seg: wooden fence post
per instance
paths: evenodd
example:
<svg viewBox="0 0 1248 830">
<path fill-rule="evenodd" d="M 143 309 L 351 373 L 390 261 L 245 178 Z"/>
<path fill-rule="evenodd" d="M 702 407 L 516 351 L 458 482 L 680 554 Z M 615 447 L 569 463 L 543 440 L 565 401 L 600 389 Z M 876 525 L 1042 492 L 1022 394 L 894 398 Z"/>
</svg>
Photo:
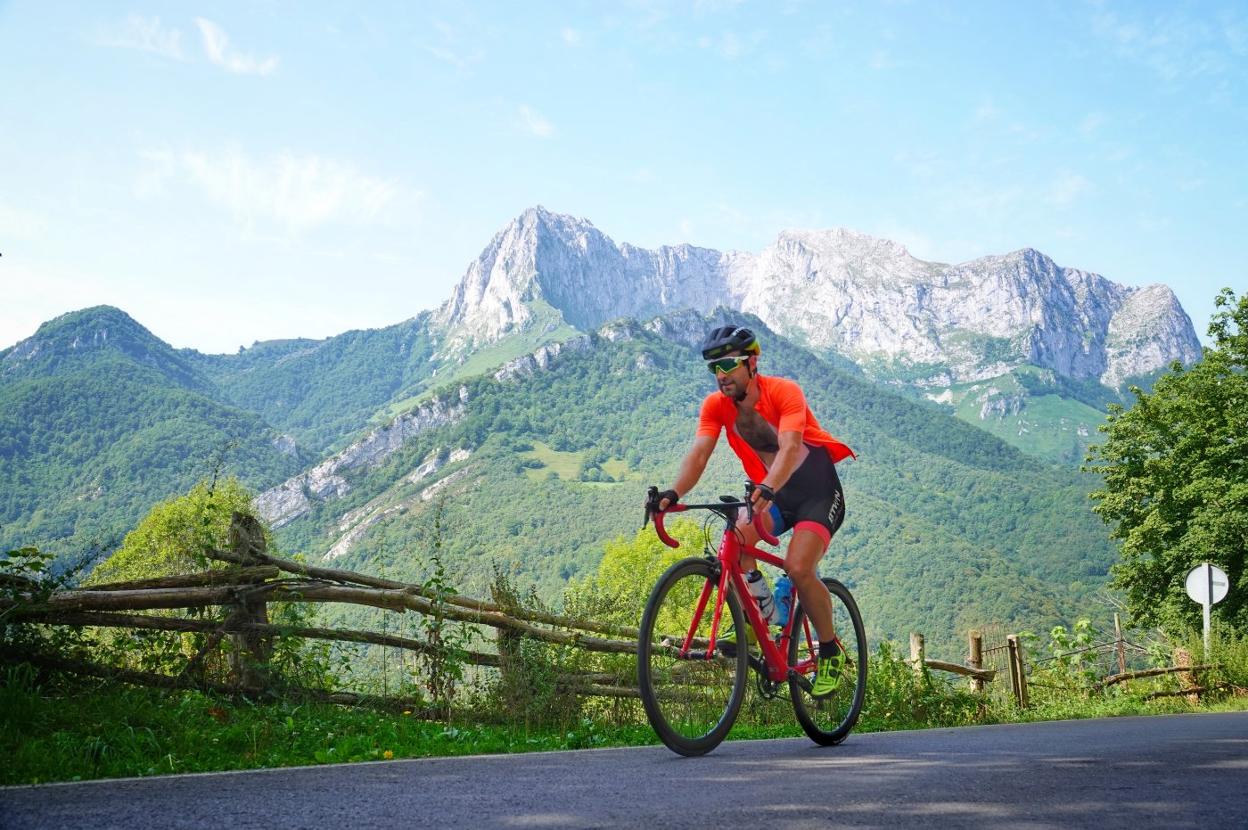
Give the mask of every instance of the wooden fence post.
<svg viewBox="0 0 1248 830">
<path fill-rule="evenodd" d="M 1189 651 L 1182 647 L 1176 647 L 1173 652 L 1175 667 L 1189 667 L 1193 665 L 1192 657 Z M 1179 674 L 1180 684 L 1188 688 L 1196 688 L 1200 686 L 1195 672 L 1189 671 Z M 1198 705 L 1200 701 L 1200 696 L 1198 692 L 1192 692 L 1185 697 L 1191 705 Z"/>
<path fill-rule="evenodd" d="M 1126 674 L 1125 645 L 1121 629 L 1119 614 L 1114 612 L 1115 649 L 1120 674 Z"/>
<path fill-rule="evenodd" d="M 922 633 L 910 632 L 910 660 L 914 671 L 917 676 L 922 677 L 923 673 L 925 652 L 924 639 Z"/>
<path fill-rule="evenodd" d="M 232 647 L 229 654 L 229 664 L 236 683 L 245 689 L 258 690 L 267 688 L 269 677 L 269 662 L 272 651 L 272 637 L 245 631 L 229 635 Z M 230 548 L 241 562 L 258 561 L 257 554 L 265 554 L 267 546 L 262 526 L 254 517 L 234 512 L 230 529 Z M 257 597 L 248 595 L 247 589 L 243 589 L 237 602 L 228 604 L 227 612 L 234 623 L 243 625 L 252 624 L 268 625 L 267 604 L 262 594 Z"/>
<path fill-rule="evenodd" d="M 977 630 L 970 630 L 968 634 L 968 644 L 969 648 L 968 659 L 968 666 L 975 669 L 983 669 L 982 650 L 982 633 Z M 969 679 L 972 692 L 983 692 L 983 679 L 973 676 Z"/>
<path fill-rule="evenodd" d="M 1018 635 L 1008 635 L 1007 640 L 1008 658 L 1012 691 L 1019 708 L 1028 708 L 1028 693 L 1024 666 L 1023 649 Z"/>
</svg>

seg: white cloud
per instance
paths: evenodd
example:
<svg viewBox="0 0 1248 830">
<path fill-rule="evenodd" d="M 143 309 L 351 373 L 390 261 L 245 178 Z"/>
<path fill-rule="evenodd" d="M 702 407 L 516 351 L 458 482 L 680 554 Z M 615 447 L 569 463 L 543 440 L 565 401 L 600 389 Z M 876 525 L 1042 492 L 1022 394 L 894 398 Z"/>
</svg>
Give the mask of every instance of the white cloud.
<svg viewBox="0 0 1248 830">
<path fill-rule="evenodd" d="M 175 28 L 165 28 L 158 17 L 148 18 L 135 14 L 130 14 L 124 23 L 99 29 L 94 42 L 105 47 L 131 49 L 156 54 L 166 58 L 180 60 L 184 58 L 181 46 L 181 31 Z"/>
<path fill-rule="evenodd" d="M 218 24 L 204 18 L 195 18 L 195 22 L 201 32 L 205 54 L 211 62 L 237 74 L 247 74 L 270 75 L 277 67 L 279 59 L 275 56 L 259 59 L 251 55 L 229 50 L 229 36 Z"/>
<path fill-rule="evenodd" d="M 1106 154 L 1105 159 L 1112 163 L 1120 163 L 1129 159 L 1136 154 L 1135 148 L 1128 145 L 1117 145 L 1110 148 Z"/>
<path fill-rule="evenodd" d="M 733 31 L 725 31 L 716 36 L 701 35 L 694 41 L 699 48 L 713 50 L 726 60 L 735 60 L 755 52 L 760 44 L 765 38 L 765 33 L 761 31 L 754 31 L 744 37 Z"/>
<path fill-rule="evenodd" d="M 465 70 L 484 59 L 486 53 L 477 45 L 467 45 L 476 43 L 476 38 L 461 36 L 459 28 L 441 20 L 433 20 L 430 25 L 437 33 L 438 45 L 423 45 L 424 50 L 439 60 L 452 65 L 461 70 Z"/>
<path fill-rule="evenodd" d="M 551 122 L 535 110 L 526 105 L 520 105 L 519 112 L 523 128 L 532 135 L 542 138 L 548 138 L 554 135 L 555 129 Z"/>
<path fill-rule="evenodd" d="M 994 121 L 1002 115 L 1002 110 L 996 107 L 991 100 L 986 99 L 977 107 L 973 114 L 973 121 L 978 124 Z"/>
<path fill-rule="evenodd" d="M 1056 206 L 1068 206 L 1074 202 L 1081 196 L 1092 189 L 1092 184 L 1084 176 L 1069 172 L 1062 172 L 1050 186 L 1047 197 L 1047 201 Z"/>
<path fill-rule="evenodd" d="M 1121 13 L 1099 9 L 1091 17 L 1091 30 L 1108 43 L 1118 57 L 1147 66 L 1167 85 L 1203 76 L 1228 76 L 1239 70 L 1237 57 L 1244 55 L 1243 22 L 1233 11 L 1224 11 L 1215 23 L 1205 14 L 1190 14 L 1180 6 L 1163 7 L 1161 11 L 1144 12 L 1127 5 Z"/>
<path fill-rule="evenodd" d="M 449 48 L 442 47 L 425 46 L 425 50 L 435 57 L 460 69 L 465 69 L 472 65 L 481 61 L 484 56 L 484 52 L 478 48 L 463 54 Z"/>
<path fill-rule="evenodd" d="M 1106 123 L 1107 119 L 1103 112 L 1091 112 L 1082 120 L 1079 126 L 1079 131 L 1085 135 L 1091 135 L 1095 133 Z"/>
<path fill-rule="evenodd" d="M 144 199 L 158 197 L 164 193 L 166 183 L 175 176 L 177 159 L 170 150 L 147 150 L 140 152 L 140 158 L 146 163 L 144 168 L 136 180 L 132 189 L 134 194 L 137 198 Z"/>
<path fill-rule="evenodd" d="M 167 194 L 171 183 L 190 185 L 215 205 L 227 209 L 248 233 L 253 233 L 265 223 L 276 224 L 292 235 L 329 223 L 378 224 L 401 193 L 396 183 L 362 173 L 354 165 L 310 154 L 298 155 L 286 151 L 264 160 L 251 159 L 236 148 L 217 153 L 153 151 L 141 154 L 149 165 L 134 188 L 137 195 L 148 198 Z"/>
<path fill-rule="evenodd" d="M 740 40 L 734 32 L 726 32 L 720 37 L 719 48 L 720 54 L 727 59 L 735 59 L 741 56 L 744 48 Z"/>
<path fill-rule="evenodd" d="M 574 46 L 580 45 L 582 41 L 582 36 L 579 31 L 570 27 L 564 27 L 561 31 L 561 36 L 564 42 L 569 45 Z"/>
<path fill-rule="evenodd" d="M 820 59 L 836 54 L 838 49 L 838 39 L 834 30 L 830 25 L 824 23 L 816 26 L 803 37 L 800 44 L 801 52 L 808 57 Z"/>
</svg>

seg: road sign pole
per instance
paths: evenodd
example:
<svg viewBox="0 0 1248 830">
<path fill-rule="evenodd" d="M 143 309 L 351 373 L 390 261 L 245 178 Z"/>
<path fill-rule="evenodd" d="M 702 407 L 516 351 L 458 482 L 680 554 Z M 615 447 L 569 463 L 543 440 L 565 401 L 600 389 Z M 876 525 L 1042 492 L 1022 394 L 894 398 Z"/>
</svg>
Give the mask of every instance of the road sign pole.
<svg viewBox="0 0 1248 830">
<path fill-rule="evenodd" d="M 1204 650 L 1208 661 L 1211 647 L 1211 609 L 1213 605 L 1225 598 L 1229 590 L 1229 579 L 1225 571 L 1206 562 L 1191 569 L 1185 577 L 1185 590 L 1190 598 L 1202 606 Z"/>
<path fill-rule="evenodd" d="M 1203 627 L 1205 662 L 1210 662 L 1210 644 L 1211 610 L 1213 599 L 1213 568 L 1210 563 L 1204 563 L 1206 579 L 1206 592 L 1203 604 Z"/>
</svg>

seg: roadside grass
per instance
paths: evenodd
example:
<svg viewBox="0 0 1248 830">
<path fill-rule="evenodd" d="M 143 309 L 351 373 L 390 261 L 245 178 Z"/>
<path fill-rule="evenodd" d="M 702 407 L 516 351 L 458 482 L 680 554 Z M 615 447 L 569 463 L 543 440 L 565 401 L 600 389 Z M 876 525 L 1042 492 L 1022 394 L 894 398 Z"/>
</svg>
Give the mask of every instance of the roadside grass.
<svg viewBox="0 0 1248 830">
<path fill-rule="evenodd" d="M 0 697 L 0 785 L 31 784 L 47 782 L 409 758 L 540 751 L 657 743 L 649 727 L 604 727 L 589 719 L 558 727 L 527 728 L 522 725 L 432 722 L 397 712 L 392 714 L 327 704 L 257 703 L 235 701 L 192 691 L 163 691 L 99 681 L 67 680 L 50 689 L 31 682 L 31 674 L 8 670 Z"/>
<path fill-rule="evenodd" d="M 326 704 L 250 703 L 194 692 L 153 690 L 104 681 L 59 677 L 41 682 L 27 666 L 0 669 L 0 785 L 380 760 L 647 745 L 659 742 L 645 721 L 621 723 L 600 717 L 576 717 L 563 724 L 540 726 L 492 722 L 482 713 L 458 712 L 450 723 L 422 720 L 410 714 L 380 712 Z M 1020 712 L 1006 701 L 971 694 L 955 684 L 924 678 L 877 663 L 873 657 L 873 680 L 857 732 L 1201 711 L 1248 710 L 1248 698 L 1225 698 L 1195 707 L 1182 698 L 1142 699 L 1142 695 L 1115 691 L 1105 696 L 1053 695 Z M 752 692 L 730 737 L 735 740 L 802 736 L 784 696 L 764 702 Z"/>
</svg>

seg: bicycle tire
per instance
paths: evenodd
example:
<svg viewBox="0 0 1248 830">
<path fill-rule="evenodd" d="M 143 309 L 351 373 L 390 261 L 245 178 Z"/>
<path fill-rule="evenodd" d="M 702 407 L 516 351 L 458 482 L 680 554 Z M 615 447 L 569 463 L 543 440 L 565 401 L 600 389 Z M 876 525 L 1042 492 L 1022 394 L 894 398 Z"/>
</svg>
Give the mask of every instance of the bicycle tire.
<svg viewBox="0 0 1248 830">
<path fill-rule="evenodd" d="M 832 596 L 834 626 L 847 658 L 841 683 L 833 694 L 826 698 L 818 699 L 811 696 L 802 682 L 791 676 L 789 680 L 790 694 L 796 717 L 806 734 L 818 744 L 825 746 L 837 745 L 846 738 L 858 720 L 864 702 L 867 680 L 868 650 L 861 615 L 850 591 L 836 580 L 824 577 L 823 581 Z M 794 607 L 793 635 L 789 645 L 788 663 L 795 667 L 800 660 L 813 658 L 818 648 L 817 637 L 799 600 Z M 853 641 L 847 636 L 852 633 Z"/>
<path fill-rule="evenodd" d="M 718 654 L 709 660 L 691 654 L 681 658 L 677 652 L 693 622 L 698 599 L 706 583 L 718 584 L 718 570 L 704 558 L 689 558 L 673 564 L 654 585 L 642 617 L 638 647 L 638 679 L 640 695 L 649 723 L 666 746 L 684 756 L 697 756 L 711 751 L 725 738 L 735 721 L 745 696 L 748 671 L 748 649 L 736 649 L 730 658 L 717 647 Z M 746 630 L 745 618 L 734 592 L 729 589 L 724 606 L 728 613 L 721 615 L 721 634 L 730 620 L 739 638 Z M 717 591 L 713 590 L 694 630 L 698 637 L 709 637 Z"/>
</svg>

